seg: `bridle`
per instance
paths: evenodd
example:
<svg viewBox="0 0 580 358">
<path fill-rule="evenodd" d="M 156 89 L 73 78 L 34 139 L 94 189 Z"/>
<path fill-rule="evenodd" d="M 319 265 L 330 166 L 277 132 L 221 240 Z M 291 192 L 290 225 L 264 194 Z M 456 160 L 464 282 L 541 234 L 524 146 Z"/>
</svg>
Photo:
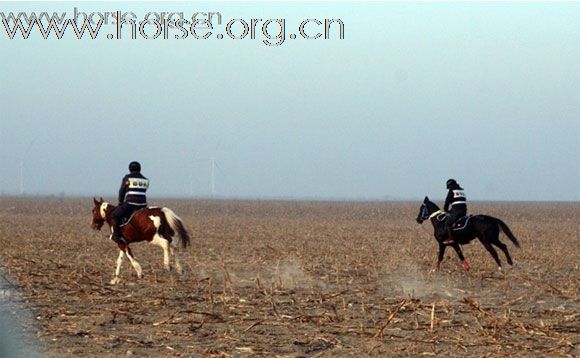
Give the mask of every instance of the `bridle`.
<svg viewBox="0 0 580 358">
<path fill-rule="evenodd" d="M 430 218 L 427 206 L 425 203 L 423 203 L 421 209 L 421 219 L 424 220 L 428 220 L 426 219 Z"/>
<path fill-rule="evenodd" d="M 426 204 L 424 203 L 422 204 L 421 213 L 421 219 L 424 220 L 431 219 L 436 216 L 445 212 L 442 210 L 438 210 L 430 214 Z"/>
<path fill-rule="evenodd" d="M 99 211 L 99 213 L 102 219 L 105 220 L 106 220 L 106 211 L 109 204 L 107 202 L 103 202 L 100 206 Z"/>
<path fill-rule="evenodd" d="M 93 221 L 92 225 L 94 229 L 100 230 L 106 221 L 106 211 L 109 204 L 105 202 L 102 202 L 98 209 L 98 220 L 96 216 L 96 213 L 94 214 Z"/>
</svg>

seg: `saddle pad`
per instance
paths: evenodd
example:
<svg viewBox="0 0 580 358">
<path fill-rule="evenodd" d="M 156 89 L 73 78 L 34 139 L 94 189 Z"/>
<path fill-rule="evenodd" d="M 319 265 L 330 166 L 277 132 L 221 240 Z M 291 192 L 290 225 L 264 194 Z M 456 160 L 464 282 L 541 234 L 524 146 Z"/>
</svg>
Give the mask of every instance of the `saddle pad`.
<svg viewBox="0 0 580 358">
<path fill-rule="evenodd" d="M 460 218 L 454 223 L 452 227 L 453 231 L 460 231 L 464 229 L 465 229 L 468 223 L 472 217 L 472 215 L 468 215 Z"/>
</svg>

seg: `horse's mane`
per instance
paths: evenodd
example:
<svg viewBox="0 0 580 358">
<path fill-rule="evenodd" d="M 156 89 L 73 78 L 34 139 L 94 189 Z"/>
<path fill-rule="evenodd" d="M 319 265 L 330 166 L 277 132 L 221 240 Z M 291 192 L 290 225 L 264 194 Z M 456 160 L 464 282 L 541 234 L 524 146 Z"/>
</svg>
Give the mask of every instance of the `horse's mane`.
<svg viewBox="0 0 580 358">
<path fill-rule="evenodd" d="M 434 210 L 432 211 L 436 211 L 440 210 L 439 206 L 433 202 L 429 200 L 427 203 L 427 204 L 431 210 L 432 209 Z"/>
</svg>

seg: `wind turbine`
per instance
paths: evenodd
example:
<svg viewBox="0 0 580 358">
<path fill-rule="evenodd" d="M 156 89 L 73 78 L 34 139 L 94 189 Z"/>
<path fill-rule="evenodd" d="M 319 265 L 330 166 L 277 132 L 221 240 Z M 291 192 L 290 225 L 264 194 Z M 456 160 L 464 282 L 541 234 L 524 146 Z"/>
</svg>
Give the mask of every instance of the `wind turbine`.
<svg viewBox="0 0 580 358">
<path fill-rule="evenodd" d="M 216 180 L 217 176 L 216 174 L 216 170 L 220 172 L 224 177 L 225 175 L 222 169 L 219 165 L 216 159 L 215 154 L 219 146 L 219 142 L 216 147 L 212 156 L 206 159 L 196 159 L 194 154 L 192 158 L 191 172 L 190 183 L 190 189 L 192 197 L 194 196 L 194 163 L 199 162 L 209 162 L 209 190 L 211 198 L 215 197 L 217 192 L 216 187 Z"/>
<path fill-rule="evenodd" d="M 198 160 L 195 159 L 195 152 L 193 156 L 192 155 L 190 170 L 190 194 L 193 199 L 195 197 L 194 192 L 194 173 L 195 175 L 194 165 Z"/>
<path fill-rule="evenodd" d="M 223 172 L 219 166 L 216 161 L 215 156 L 222 141 L 218 141 L 214 149 L 213 155 L 211 156 L 210 161 L 210 194 L 213 199 L 216 195 L 216 167 L 223 175 Z"/>
<path fill-rule="evenodd" d="M 216 168 L 215 158 L 213 155 L 211 158 L 210 174 L 211 172 L 211 184 L 210 189 L 211 197 L 214 197 L 215 195 L 215 166 Z"/>
<path fill-rule="evenodd" d="M 20 196 L 24 196 L 24 178 L 25 160 L 33 145 L 36 140 L 36 138 L 29 143 L 29 144 L 26 150 L 22 156 L 20 162 Z"/>
<path fill-rule="evenodd" d="M 224 172 L 223 171 L 217 162 L 214 155 L 210 159 L 210 169 L 211 181 L 210 186 L 211 198 L 215 197 L 216 193 L 216 168 L 221 174 L 221 175 L 225 176 Z"/>
</svg>

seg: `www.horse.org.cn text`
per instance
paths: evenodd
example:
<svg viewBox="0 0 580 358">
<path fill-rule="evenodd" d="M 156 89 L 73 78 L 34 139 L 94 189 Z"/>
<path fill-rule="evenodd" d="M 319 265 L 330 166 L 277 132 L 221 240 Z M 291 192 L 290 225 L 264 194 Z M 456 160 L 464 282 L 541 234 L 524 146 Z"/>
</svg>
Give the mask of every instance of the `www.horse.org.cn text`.
<svg viewBox="0 0 580 358">
<path fill-rule="evenodd" d="M 343 40 L 345 36 L 344 22 L 340 19 L 303 19 L 293 26 L 288 26 L 286 18 L 272 18 L 268 19 L 256 18 L 247 19 L 239 18 L 231 18 L 226 21 L 219 12 L 197 12 L 187 19 L 182 12 L 147 13 L 140 21 L 134 12 L 79 12 L 75 7 L 72 18 L 67 18 L 66 12 L 48 14 L 47 12 L 35 13 L 18 12 L 0 13 L 1 20 L 4 34 L 11 40 L 32 38 L 51 39 L 86 39 L 93 40 L 101 38 L 112 40 L 140 39 L 149 40 L 183 40 L 187 39 L 202 40 L 216 39 L 221 40 L 257 40 L 268 46 L 279 46 L 290 40 Z"/>
</svg>

